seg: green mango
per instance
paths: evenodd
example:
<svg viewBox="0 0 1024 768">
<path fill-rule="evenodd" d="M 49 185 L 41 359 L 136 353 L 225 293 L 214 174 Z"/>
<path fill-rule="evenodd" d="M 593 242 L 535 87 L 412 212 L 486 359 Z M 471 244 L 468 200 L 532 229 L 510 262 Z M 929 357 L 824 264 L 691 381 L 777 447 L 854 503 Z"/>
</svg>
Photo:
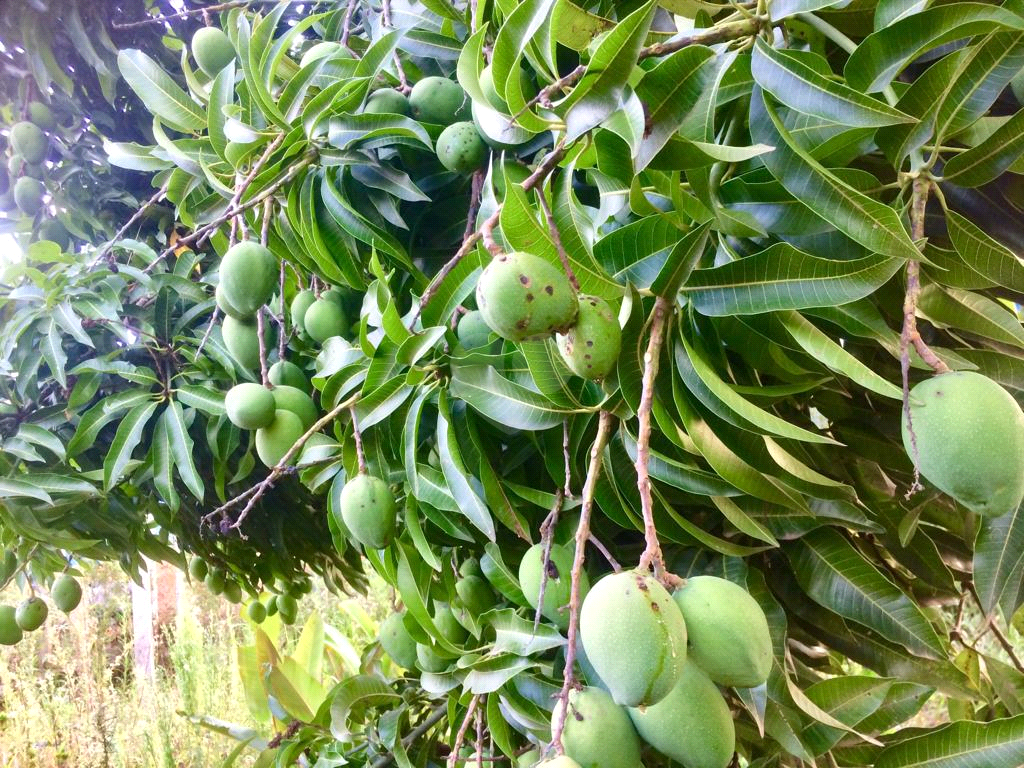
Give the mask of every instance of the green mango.
<svg viewBox="0 0 1024 768">
<path fill-rule="evenodd" d="M 13 190 L 15 203 L 19 210 L 26 215 L 33 216 L 43 208 L 43 198 L 46 192 L 45 186 L 39 180 L 26 176 L 21 176 L 15 183 Z"/>
<path fill-rule="evenodd" d="M 319 416 L 319 412 L 312 398 L 304 391 L 295 387 L 284 385 L 274 387 L 271 391 L 272 396 L 275 402 L 276 409 L 290 411 L 300 418 L 304 431 L 309 429 L 317 420 Z"/>
<path fill-rule="evenodd" d="M 628 714 L 641 738 L 661 753 L 688 768 L 727 768 L 735 750 L 735 729 L 729 707 L 716 686 L 695 664 L 687 663 L 678 682 L 666 697 L 657 703 L 643 708 L 628 708 Z"/>
<path fill-rule="evenodd" d="M 306 312 L 313 303 L 317 300 L 314 292 L 310 290 L 302 290 L 295 295 L 290 305 L 290 311 L 292 326 L 302 333 L 306 333 L 304 322 L 304 317 Z"/>
<path fill-rule="evenodd" d="M 584 768 L 640 768 L 640 740 L 625 708 L 615 703 L 607 692 L 599 688 L 587 687 L 580 690 L 571 689 L 567 699 L 568 710 L 564 718 L 562 741 L 566 755 Z M 558 702 L 552 715 L 552 728 L 562 704 Z"/>
<path fill-rule="evenodd" d="M 39 101 L 31 101 L 28 105 L 28 112 L 29 120 L 44 131 L 53 131 L 56 127 L 56 121 L 52 112 L 49 106 Z"/>
<path fill-rule="evenodd" d="M 42 626 L 48 616 L 48 607 L 46 603 L 42 598 L 34 596 L 27 599 L 18 605 L 15 618 L 18 625 L 24 632 L 30 632 L 35 630 Z"/>
<path fill-rule="evenodd" d="M 454 123 L 446 127 L 439 136 L 435 144 L 435 148 L 438 158 L 444 167 L 451 171 L 466 175 L 471 174 L 485 163 L 488 155 L 488 148 L 472 120 Z"/>
<path fill-rule="evenodd" d="M 449 125 L 459 120 L 468 119 L 470 100 L 458 82 L 442 77 L 433 76 L 422 79 L 413 85 L 409 98 L 410 112 L 417 121 L 441 125 Z"/>
<path fill-rule="evenodd" d="M 466 609 L 476 618 L 496 606 L 496 599 L 494 593 L 483 579 L 475 575 L 468 575 L 460 578 L 455 584 L 456 592 Z"/>
<path fill-rule="evenodd" d="M 467 350 L 484 347 L 489 344 L 491 330 L 484 319 L 482 313 L 478 310 L 473 310 L 464 314 L 460 319 L 457 326 L 456 334 L 460 343 Z"/>
<path fill-rule="evenodd" d="M 260 354 L 257 323 L 241 321 L 227 314 L 223 319 L 221 329 L 224 343 L 232 357 L 244 368 L 250 370 L 257 370 L 260 365 Z"/>
<path fill-rule="evenodd" d="M 300 68 L 304 68 L 315 62 L 330 56 L 337 56 L 350 59 L 353 57 L 352 53 L 345 47 L 338 42 L 328 41 L 322 41 L 315 44 L 305 51 L 302 56 L 300 62 Z"/>
<path fill-rule="evenodd" d="M 199 557 L 195 557 L 189 562 L 188 571 L 190 578 L 195 581 L 203 581 L 209 573 L 209 568 L 207 562 Z"/>
<path fill-rule="evenodd" d="M 568 606 L 571 595 L 571 575 L 574 556 L 573 551 L 558 544 L 552 544 L 549 556 L 548 569 L 548 577 L 545 583 L 543 604 L 541 608 L 542 615 L 564 631 L 569 626 L 569 613 Z M 537 610 L 544 567 L 543 559 L 544 545 L 539 543 L 532 546 L 525 554 L 520 562 L 518 573 L 521 588 L 527 601 L 533 609 Z M 590 589 L 589 580 L 585 572 L 581 572 L 579 595 L 581 602 L 585 599 Z"/>
<path fill-rule="evenodd" d="M 480 275 L 476 290 L 477 305 L 488 326 L 501 337 L 513 341 L 544 338 L 558 331 L 564 331 L 575 322 L 579 307 L 576 293 L 562 269 L 539 257 L 525 252 L 514 252 L 496 255 Z"/>
<path fill-rule="evenodd" d="M 268 379 L 274 386 L 289 386 L 310 394 L 312 389 L 310 381 L 299 366 L 287 360 L 278 360 L 268 368 Z"/>
<path fill-rule="evenodd" d="M 230 421 L 241 429 L 254 430 L 269 426 L 274 420 L 276 407 L 275 396 L 266 387 L 255 383 L 242 383 L 234 386 L 226 394 L 224 403 L 227 416 Z"/>
<path fill-rule="evenodd" d="M 467 630 L 459 623 L 449 605 L 444 603 L 437 602 L 435 605 L 435 612 L 433 617 L 434 623 L 441 635 L 449 642 L 453 644 L 458 645 L 464 642 L 468 636 Z"/>
<path fill-rule="evenodd" d="M 443 657 L 438 654 L 428 645 L 416 643 L 416 654 L 417 664 L 422 671 L 432 673 L 440 673 L 446 671 L 451 664 L 451 660 Z"/>
<path fill-rule="evenodd" d="M 417 648 L 416 643 L 406 628 L 404 622 L 404 612 L 396 612 L 387 617 L 380 625 L 378 639 L 383 649 L 397 665 L 406 669 L 414 669 L 417 661 Z"/>
<path fill-rule="evenodd" d="M 580 295 L 579 300 L 579 311 L 575 324 L 562 334 L 556 334 L 556 341 L 561 358 L 572 372 L 584 378 L 594 380 L 602 379 L 614 370 L 621 347 L 621 331 L 616 315 L 608 302 L 597 296 Z"/>
<path fill-rule="evenodd" d="M 272 424 L 256 431 L 256 451 L 261 461 L 269 468 L 277 465 L 306 430 L 299 416 L 289 410 L 277 409 Z"/>
<path fill-rule="evenodd" d="M 210 593 L 214 595 L 219 595 L 224 592 L 226 585 L 226 577 L 224 571 L 218 568 L 211 568 L 204 579 L 204 583 Z"/>
<path fill-rule="evenodd" d="M 686 579 L 685 586 L 673 593 L 673 599 L 683 615 L 688 634 L 687 661 L 699 666 L 710 679 L 718 684 L 744 688 L 755 687 L 767 681 L 772 665 L 772 644 L 767 619 L 759 604 L 745 589 L 730 581 L 712 576 L 698 576 Z"/>
<path fill-rule="evenodd" d="M 74 577 L 68 574 L 63 574 L 54 581 L 50 591 L 51 599 L 59 610 L 67 614 L 75 610 L 80 603 L 83 594 L 81 585 Z"/>
<path fill-rule="evenodd" d="M 235 51 L 226 33 L 218 27 L 204 26 L 194 33 L 191 43 L 192 53 L 200 69 L 208 76 L 214 77 L 235 58 Z"/>
<path fill-rule="evenodd" d="M 405 115 L 409 114 L 410 108 L 409 99 L 399 91 L 392 89 L 384 89 L 373 92 L 368 99 L 363 109 L 363 113 L 378 114 L 396 114 Z"/>
<path fill-rule="evenodd" d="M 260 601 L 252 601 L 247 608 L 247 613 L 249 620 L 256 624 L 262 624 L 267 617 L 267 609 Z"/>
<path fill-rule="evenodd" d="M 910 414 L 912 435 L 905 415 L 902 420 L 902 433 L 905 450 L 912 459 L 916 456 L 921 475 L 939 489 L 979 515 L 1001 516 L 1017 509 L 1024 497 L 1024 412 L 1013 397 L 1000 385 L 978 372 L 958 371 L 935 376 L 916 385 L 910 392 Z"/>
<path fill-rule="evenodd" d="M 265 304 L 269 301 L 278 282 L 279 274 L 278 260 L 269 249 L 254 241 L 242 241 L 229 248 L 220 261 L 220 283 L 226 303 L 244 315 L 253 315 Z"/>
<path fill-rule="evenodd" d="M 347 481 L 342 490 L 339 498 L 342 519 L 354 538 L 366 547 L 374 549 L 381 549 L 388 546 L 394 538 L 397 522 L 397 511 L 394 496 L 386 482 L 380 478 L 365 474 L 359 474 Z"/>
<path fill-rule="evenodd" d="M 20 155 L 27 164 L 39 164 L 44 162 L 48 148 L 48 139 L 41 128 L 30 121 L 21 121 L 13 125 L 10 132 L 10 145 L 14 153 Z"/>
<path fill-rule="evenodd" d="M 321 343 L 332 337 L 344 335 L 349 326 L 344 310 L 339 302 L 328 298 L 320 298 L 311 305 L 306 312 L 303 319 L 303 326 L 307 334 L 315 341 Z"/>
<path fill-rule="evenodd" d="M 13 606 L 7 605 L 0 605 L 0 645 L 9 646 L 15 645 L 23 639 L 23 632 L 16 619 L 16 610 Z"/>
<path fill-rule="evenodd" d="M 54 242 L 59 246 L 62 252 L 67 251 L 71 243 L 70 236 L 63 223 L 56 219 L 51 218 L 43 220 L 40 224 L 37 233 L 38 240 Z"/>
<path fill-rule="evenodd" d="M 616 703 L 626 706 L 651 705 L 664 698 L 679 679 L 686 658 L 687 630 L 680 610 L 664 587 L 649 573 L 633 570 L 606 575 L 594 585 L 582 605 L 580 616 L 580 634 L 587 657 Z"/>
</svg>

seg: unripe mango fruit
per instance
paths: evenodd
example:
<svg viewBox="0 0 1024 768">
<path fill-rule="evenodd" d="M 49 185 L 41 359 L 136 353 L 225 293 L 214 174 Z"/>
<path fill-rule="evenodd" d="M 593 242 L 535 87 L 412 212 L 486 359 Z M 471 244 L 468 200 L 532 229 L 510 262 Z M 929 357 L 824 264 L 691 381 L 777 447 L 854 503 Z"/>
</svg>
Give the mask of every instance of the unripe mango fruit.
<svg viewBox="0 0 1024 768">
<path fill-rule="evenodd" d="M 463 315 L 458 322 L 456 334 L 459 341 L 466 350 L 474 349 L 486 346 L 489 341 L 491 330 L 484 319 L 482 313 L 477 310 L 472 310 Z"/>
<path fill-rule="evenodd" d="M 215 595 L 219 595 L 223 593 L 226 585 L 226 577 L 224 572 L 218 568 L 211 568 L 208 572 L 204 580 L 204 584 L 211 594 Z"/>
<path fill-rule="evenodd" d="M 666 696 L 679 679 L 686 657 L 687 629 L 678 607 L 664 587 L 648 573 L 632 570 L 607 575 L 595 584 L 582 605 L 580 616 L 580 634 L 587 657 L 616 702 L 624 706 L 637 706 L 655 704 Z"/>
<path fill-rule="evenodd" d="M 256 322 L 244 322 L 228 314 L 222 321 L 222 335 L 225 345 L 230 353 L 243 368 L 254 370 L 260 366 L 258 327 Z"/>
<path fill-rule="evenodd" d="M 259 384 L 251 383 L 242 383 L 230 388 L 225 397 L 225 408 L 228 419 L 235 425 L 242 429 L 254 430 L 270 426 L 274 419 L 276 407 L 275 398 L 271 391 Z"/>
<path fill-rule="evenodd" d="M 43 221 L 40 225 L 38 231 L 38 239 L 56 243 L 62 251 L 67 251 L 70 246 L 70 236 L 66 228 L 60 220 L 51 218 Z"/>
<path fill-rule="evenodd" d="M 419 121 L 442 125 L 448 125 L 462 119 L 468 119 L 470 102 L 465 92 L 458 83 L 443 77 L 426 77 L 413 85 L 409 98 L 410 110 L 413 117 Z"/>
<path fill-rule="evenodd" d="M 256 448 L 257 454 L 263 463 L 268 467 L 272 467 L 278 464 L 292 446 L 306 431 L 299 416 L 288 410 L 277 409 L 272 424 L 256 431 Z"/>
<path fill-rule="evenodd" d="M 267 609 L 260 601 L 252 601 L 247 608 L 247 616 L 254 624 L 260 624 L 264 622 L 267 617 Z"/>
<path fill-rule="evenodd" d="M 684 587 L 673 593 L 673 599 L 683 615 L 688 635 L 687 655 L 688 663 L 697 664 L 713 682 L 723 685 L 746 688 L 755 687 L 767 681 L 772 665 L 772 645 L 767 618 L 757 601 L 739 585 L 724 579 L 712 576 L 697 576 L 687 579 Z"/>
<path fill-rule="evenodd" d="M 193 36 L 191 46 L 193 55 L 200 69 L 207 75 L 212 77 L 218 74 L 235 56 L 235 51 L 228 37 L 224 31 L 216 27 L 201 27 Z"/>
<path fill-rule="evenodd" d="M 33 101 L 28 104 L 28 112 L 29 120 L 41 129 L 45 131 L 53 131 L 56 127 L 56 122 L 52 111 L 48 105 L 38 101 Z"/>
<path fill-rule="evenodd" d="M 481 577 L 474 575 L 468 575 L 460 578 L 455 584 L 456 592 L 466 609 L 474 616 L 479 616 L 495 606 L 495 597 L 493 592 L 487 584 Z"/>
<path fill-rule="evenodd" d="M 386 482 L 380 478 L 364 474 L 358 474 L 347 482 L 343 488 L 339 498 L 342 518 L 352 535 L 358 542 L 369 548 L 380 549 L 388 546 L 394 538 L 397 520 L 397 513 L 394 496 Z"/>
<path fill-rule="evenodd" d="M 409 100 L 405 95 L 395 89 L 383 89 L 375 92 L 369 97 L 362 112 L 373 114 L 394 114 L 407 115 L 410 109 Z"/>
<path fill-rule="evenodd" d="M 249 323 L 253 322 L 253 313 L 247 313 L 243 312 L 229 302 L 225 297 L 222 285 L 218 284 L 215 289 L 215 302 L 217 306 L 223 314 L 244 322 Z"/>
<path fill-rule="evenodd" d="M 290 312 L 292 325 L 301 332 L 305 333 L 304 317 L 306 312 L 316 300 L 316 296 L 314 292 L 310 290 L 302 290 L 295 295 L 290 305 Z"/>
<path fill-rule="evenodd" d="M 640 764 L 640 742 L 626 709 L 616 704 L 608 693 L 598 688 L 588 687 L 581 690 L 570 690 L 567 700 L 568 708 L 564 718 L 562 738 L 565 754 L 583 768 L 638 768 Z M 562 703 L 557 702 L 552 717 L 552 728 Z"/>
<path fill-rule="evenodd" d="M 300 60 L 300 67 L 305 67 L 314 62 L 328 57 L 337 55 L 341 58 L 353 58 L 352 53 L 338 42 L 326 41 L 322 41 L 315 44 L 305 51 Z"/>
<path fill-rule="evenodd" d="M 310 382 L 299 366 L 287 360 L 278 360 L 268 368 L 268 379 L 274 386 L 287 386 L 295 388 L 309 394 L 311 390 Z"/>
<path fill-rule="evenodd" d="M 547 565 L 547 577 L 541 614 L 562 630 L 567 629 L 569 624 L 569 604 L 571 596 L 571 575 L 574 555 L 571 550 L 558 544 L 552 544 Z M 525 554 L 520 562 L 518 574 L 521 588 L 528 603 L 536 610 L 544 571 L 544 545 L 539 543 L 532 546 Z M 589 580 L 585 572 L 580 573 L 579 597 L 582 602 L 590 590 Z"/>
<path fill-rule="evenodd" d="M 270 250 L 256 242 L 244 241 L 233 245 L 224 255 L 220 264 L 220 285 L 227 303 L 244 315 L 252 315 L 270 299 L 278 280 L 278 261 Z"/>
<path fill-rule="evenodd" d="M 76 610 L 82 598 L 82 588 L 78 581 L 72 576 L 68 574 L 63 574 L 54 581 L 50 591 L 51 598 L 58 609 L 66 614 Z"/>
<path fill-rule="evenodd" d="M 206 561 L 198 557 L 194 557 L 190 562 L 188 566 L 188 572 L 191 579 L 195 581 L 203 581 L 209 573 L 209 567 Z"/>
<path fill-rule="evenodd" d="M 443 638 L 449 642 L 457 645 L 463 643 L 466 639 L 468 635 L 467 631 L 457 620 L 450 606 L 444 603 L 435 603 L 435 612 L 433 618 L 434 623 Z"/>
<path fill-rule="evenodd" d="M 307 310 L 303 319 L 303 326 L 307 334 L 315 341 L 321 343 L 334 336 L 342 336 L 349 326 L 343 308 L 338 301 L 324 297 L 315 301 Z"/>
<path fill-rule="evenodd" d="M 910 416 L 919 469 L 924 478 L 977 514 L 997 516 L 1016 510 L 1024 497 L 1024 412 L 1011 395 L 998 384 L 983 375 L 973 372 L 961 371 L 941 374 L 917 384 L 910 392 Z M 915 452 L 905 415 L 902 424 L 903 443 L 908 454 L 913 460 Z"/>
<path fill-rule="evenodd" d="M 628 713 L 641 738 L 663 754 L 687 768 L 727 768 L 735 750 L 735 728 L 729 708 L 715 684 L 694 664 L 687 663 L 677 684 L 664 699 L 657 703 L 643 708 L 629 708 Z"/>
<path fill-rule="evenodd" d="M 271 393 L 276 405 L 276 409 L 290 411 L 300 418 L 304 431 L 309 429 L 317 419 L 319 412 L 309 394 L 295 387 L 284 385 L 272 388 Z"/>
<path fill-rule="evenodd" d="M 489 327 L 504 339 L 515 341 L 542 338 L 558 331 L 564 331 L 575 322 L 578 310 L 577 294 L 561 269 L 541 258 L 525 252 L 512 252 L 496 256 L 484 270 L 479 279 L 476 290 L 477 305 Z"/>
<path fill-rule="evenodd" d="M 472 121 L 460 121 L 447 126 L 438 137 L 435 147 L 438 158 L 444 167 L 451 171 L 462 174 L 470 174 L 481 166 L 485 162 L 488 152 L 486 144 Z"/>
<path fill-rule="evenodd" d="M 33 596 L 27 599 L 18 605 L 16 612 L 16 620 L 19 627 L 26 632 L 30 632 L 39 628 L 45 621 L 48 615 L 48 606 L 42 598 Z"/>
<path fill-rule="evenodd" d="M 10 145 L 14 153 L 20 155 L 26 163 L 39 164 L 45 160 L 48 147 L 48 141 L 44 132 L 34 123 L 27 121 L 22 121 L 13 125 L 10 132 Z"/>
<path fill-rule="evenodd" d="M 534 764 L 538 768 L 581 768 L 581 765 L 571 758 L 565 755 L 559 755 Z M 532 753 L 537 750 L 531 750 Z M 525 754 L 531 754 L 529 752 Z"/>
<path fill-rule="evenodd" d="M 391 614 L 379 627 L 379 641 L 383 649 L 396 664 L 406 669 L 414 669 L 417 661 L 417 650 L 416 643 L 406 628 L 403 619 L 405 613 L 398 612 Z"/>
<path fill-rule="evenodd" d="M 579 299 L 579 312 L 575 324 L 563 333 L 556 336 L 559 353 L 566 365 L 576 374 L 587 379 L 595 380 L 605 378 L 615 367 L 621 347 L 621 329 L 612 307 L 602 297 L 581 295 Z"/>
<path fill-rule="evenodd" d="M 21 176 L 15 183 L 13 191 L 15 202 L 19 210 L 26 215 L 33 216 L 43 208 L 43 197 L 46 191 L 44 185 L 36 179 L 26 176 Z"/>
<path fill-rule="evenodd" d="M 23 632 L 16 619 L 16 610 L 13 606 L 7 605 L 0 605 L 0 645 L 11 646 L 15 645 L 23 639 Z"/>
</svg>

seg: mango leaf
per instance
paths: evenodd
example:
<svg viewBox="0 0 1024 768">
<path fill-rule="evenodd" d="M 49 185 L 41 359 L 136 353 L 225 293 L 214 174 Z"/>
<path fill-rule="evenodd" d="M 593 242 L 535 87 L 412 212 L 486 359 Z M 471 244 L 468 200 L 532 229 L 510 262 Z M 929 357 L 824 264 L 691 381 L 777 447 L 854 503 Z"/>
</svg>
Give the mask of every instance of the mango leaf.
<svg viewBox="0 0 1024 768">
<path fill-rule="evenodd" d="M 875 764 L 875 768 L 994 768 L 1000 766 L 1024 765 L 1024 715 L 984 723 L 965 721 L 956 722 L 921 735 L 905 739 L 883 750 Z"/>
<path fill-rule="evenodd" d="M 812 53 L 778 50 L 771 47 L 762 38 L 755 42 L 751 65 L 751 72 L 756 82 L 777 100 L 791 109 L 850 127 L 879 127 L 893 124 L 914 122 L 915 118 L 841 83 L 836 82 L 819 70 L 828 68 L 827 63 Z M 818 67 L 808 63 L 810 57 Z"/>
<path fill-rule="evenodd" d="M 1004 173 L 1024 152 L 1024 110 L 1020 110 L 991 134 L 987 139 L 965 151 L 952 157 L 946 162 L 942 173 L 944 181 L 964 187 L 976 187 L 989 183 Z"/>
<path fill-rule="evenodd" d="M 150 111 L 176 130 L 188 133 L 197 132 L 206 128 L 207 120 L 203 111 L 173 79 L 151 58 L 141 50 L 133 49 L 120 50 L 118 57 L 118 65 L 122 75 Z"/>
<path fill-rule="evenodd" d="M 902 645 L 915 654 L 931 658 L 946 658 L 946 649 L 932 625 L 916 603 L 887 578 L 841 535 L 832 528 L 812 531 L 786 547 L 795 577 L 807 594 L 820 605 L 874 630 L 884 637 Z"/>
<path fill-rule="evenodd" d="M 561 425 L 567 411 L 554 406 L 549 399 L 502 376 L 491 366 L 453 365 L 450 389 L 452 396 L 465 401 L 478 412 L 499 423 L 514 429 L 541 430 Z"/>
<path fill-rule="evenodd" d="M 878 255 L 850 260 L 832 260 L 813 256 L 785 243 L 778 243 L 756 254 L 713 268 L 694 271 L 681 289 L 698 311 L 707 316 L 730 316 L 740 314 L 753 314 L 780 310 L 842 305 L 869 296 L 887 282 L 904 263 L 900 260 Z"/>
<path fill-rule="evenodd" d="M 108 491 L 120 480 L 124 470 L 127 466 L 135 449 L 141 442 L 145 428 L 158 405 L 154 400 L 136 406 L 129 410 L 119 425 L 104 460 L 103 471 L 104 489 Z"/>
<path fill-rule="evenodd" d="M 996 518 L 986 518 L 982 520 L 975 546 L 973 571 L 975 584 L 984 612 L 991 615 L 997 607 L 1002 609 L 1006 618 L 1011 618 L 1024 599 L 1024 588 L 1021 581 L 1024 576 L 1024 508 L 1019 507 L 1014 511 Z"/>
<path fill-rule="evenodd" d="M 776 179 L 794 196 L 839 230 L 874 253 L 905 259 L 916 259 L 920 256 L 895 210 L 857 191 L 821 165 L 807 152 L 798 146 L 759 87 L 751 98 L 751 134 L 755 141 L 774 146 L 775 150 L 762 156 L 765 165 Z"/>
</svg>

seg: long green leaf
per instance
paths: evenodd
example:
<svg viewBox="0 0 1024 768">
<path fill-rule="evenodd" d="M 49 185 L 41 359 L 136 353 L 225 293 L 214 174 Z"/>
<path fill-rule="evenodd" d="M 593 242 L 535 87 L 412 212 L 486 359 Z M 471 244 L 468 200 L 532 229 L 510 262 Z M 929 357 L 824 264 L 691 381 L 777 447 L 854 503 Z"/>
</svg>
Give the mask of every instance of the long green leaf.
<svg viewBox="0 0 1024 768">
<path fill-rule="evenodd" d="M 162 421 L 166 422 L 166 430 L 175 464 L 179 474 L 186 486 L 196 499 L 202 501 L 204 494 L 204 482 L 196 467 L 194 456 L 193 441 L 187 429 L 181 404 L 176 400 L 171 400 L 162 417 Z"/>
<path fill-rule="evenodd" d="M 840 534 L 832 528 L 825 528 L 809 533 L 786 548 L 796 579 L 811 598 L 824 607 L 874 630 L 884 637 L 905 647 L 916 654 L 931 658 L 945 658 L 947 651 L 932 625 L 916 603 L 887 578 Z"/>
<path fill-rule="evenodd" d="M 759 88 L 751 99 L 751 134 L 755 141 L 774 146 L 775 150 L 762 156 L 765 165 L 776 179 L 794 196 L 839 230 L 874 253 L 905 259 L 921 258 L 895 210 L 855 190 L 819 163 L 796 143 Z"/>
<path fill-rule="evenodd" d="M 884 750 L 875 763 L 875 768 L 1007 768 L 1024 765 L 1024 715 L 984 723 L 965 721 L 953 723 L 922 735 L 904 740 Z"/>
<path fill-rule="evenodd" d="M 1024 507 L 1019 507 L 1012 512 L 997 518 L 983 520 L 977 537 L 973 562 L 974 581 L 984 612 L 990 614 L 1000 607 L 1008 620 L 1013 615 L 1024 598 L 1022 583 L 1024 576 Z"/>
<path fill-rule="evenodd" d="M 176 130 L 188 133 L 202 131 L 207 125 L 207 120 L 200 106 L 193 101 L 179 85 L 151 58 L 141 50 L 133 49 L 120 50 L 118 57 L 118 65 L 122 75 L 150 111 Z"/>
<path fill-rule="evenodd" d="M 454 366 L 450 389 L 452 396 L 464 400 L 478 412 L 499 423 L 512 428 L 532 431 L 546 429 L 560 425 L 568 411 L 556 407 L 544 396 L 506 379 L 490 366 L 461 366 Z"/>
<path fill-rule="evenodd" d="M 154 401 L 137 405 L 129 411 L 119 425 L 103 463 L 104 477 L 104 489 L 108 491 L 119 481 L 124 470 L 131 459 L 132 453 L 142 440 L 144 430 L 159 403 Z"/>
<path fill-rule="evenodd" d="M 994 180 L 1005 172 L 1024 152 L 1024 110 L 1020 110 L 981 143 L 951 158 L 943 168 L 943 180 L 964 187 L 977 187 Z"/>
</svg>

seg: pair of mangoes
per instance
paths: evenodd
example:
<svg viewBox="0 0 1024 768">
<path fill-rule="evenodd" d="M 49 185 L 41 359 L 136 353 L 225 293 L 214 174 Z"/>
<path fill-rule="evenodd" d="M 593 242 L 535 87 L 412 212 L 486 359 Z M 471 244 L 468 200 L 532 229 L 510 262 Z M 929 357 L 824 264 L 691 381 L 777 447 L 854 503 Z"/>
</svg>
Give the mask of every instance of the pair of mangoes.
<svg viewBox="0 0 1024 768">
<path fill-rule="evenodd" d="M 217 304 L 225 315 L 221 330 L 225 345 L 233 357 L 245 368 L 252 370 L 259 366 L 260 362 L 257 314 L 271 297 L 278 281 L 279 268 L 277 259 L 269 249 L 256 242 L 243 241 L 229 248 L 220 261 L 220 279 L 215 292 Z M 269 346 L 270 323 L 265 328 L 264 348 Z"/>
<path fill-rule="evenodd" d="M 621 346 L 621 330 L 611 306 L 601 297 L 577 294 L 563 271 L 544 259 L 526 252 L 513 252 L 497 255 L 480 275 L 476 291 L 477 306 L 488 326 L 502 338 L 512 341 L 539 339 L 555 335 L 561 357 L 570 370 L 581 377 L 594 380 L 604 378 L 614 369 Z"/>
<path fill-rule="evenodd" d="M 266 466 L 273 467 L 281 461 L 299 438 L 316 422 L 319 412 L 311 396 L 302 388 L 285 384 L 279 384 L 270 388 L 254 383 L 241 383 L 231 388 L 225 397 L 225 410 L 230 421 L 241 429 L 255 430 L 257 455 Z M 287 366 L 298 367 L 286 361 L 278 361 L 274 378 L 281 382 L 289 372 Z"/>
<path fill-rule="evenodd" d="M 337 289 L 332 288 L 322 293 L 319 299 L 312 290 L 300 290 L 291 301 L 290 312 L 293 326 L 302 334 L 321 344 L 336 336 L 343 336 L 349 328 L 349 323 L 344 306 L 344 295 Z"/>
</svg>

